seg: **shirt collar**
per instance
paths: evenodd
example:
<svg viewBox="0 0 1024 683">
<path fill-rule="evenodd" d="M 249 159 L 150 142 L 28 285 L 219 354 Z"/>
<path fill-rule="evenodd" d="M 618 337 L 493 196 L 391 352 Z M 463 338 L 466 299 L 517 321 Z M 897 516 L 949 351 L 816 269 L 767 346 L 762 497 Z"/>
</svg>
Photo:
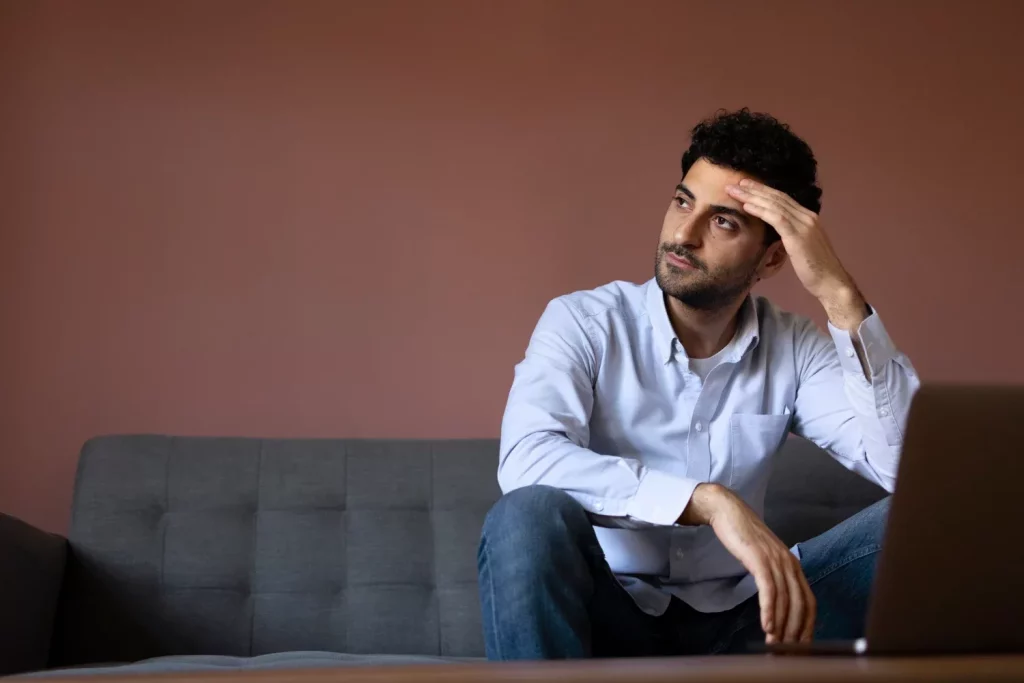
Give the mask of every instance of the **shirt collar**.
<svg viewBox="0 0 1024 683">
<path fill-rule="evenodd" d="M 659 357 L 663 364 L 671 360 L 675 344 L 679 343 L 669 318 L 664 295 L 656 280 L 652 279 L 647 283 L 646 302 L 649 319 L 652 326 L 655 346 Z M 748 295 L 740 309 L 740 324 L 736 335 L 730 344 L 732 351 L 724 360 L 728 362 L 736 362 L 751 348 L 759 342 L 759 319 L 753 298 Z"/>
<path fill-rule="evenodd" d="M 751 349 L 759 343 L 759 315 L 753 298 L 748 294 L 739 312 L 740 322 L 735 338 L 735 342 L 731 356 L 727 361 L 737 362 Z"/>
</svg>

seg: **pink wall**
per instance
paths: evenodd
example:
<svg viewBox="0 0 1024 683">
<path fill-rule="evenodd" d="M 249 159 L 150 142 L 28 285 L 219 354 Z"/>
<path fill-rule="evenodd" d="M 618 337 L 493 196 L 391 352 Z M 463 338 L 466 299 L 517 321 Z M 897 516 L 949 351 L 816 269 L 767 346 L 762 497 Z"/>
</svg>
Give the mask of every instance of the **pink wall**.
<svg viewBox="0 0 1024 683">
<path fill-rule="evenodd" d="M 295 436 L 496 437 L 511 374 L 544 303 L 557 294 L 618 279 L 646 280 L 689 126 L 716 108 L 749 105 L 786 119 L 813 145 L 821 161 L 827 224 L 843 259 L 926 379 L 1023 381 L 1021 287 L 1024 91 L 1021 87 L 1023 3 L 1013 2 L 401 2 L 11 2 L 0 4 L 0 509 L 50 529 L 65 530 L 77 450 L 88 436 L 115 432 Z M 763 288 L 785 306 L 816 314 L 816 308 L 789 274 Z"/>
</svg>

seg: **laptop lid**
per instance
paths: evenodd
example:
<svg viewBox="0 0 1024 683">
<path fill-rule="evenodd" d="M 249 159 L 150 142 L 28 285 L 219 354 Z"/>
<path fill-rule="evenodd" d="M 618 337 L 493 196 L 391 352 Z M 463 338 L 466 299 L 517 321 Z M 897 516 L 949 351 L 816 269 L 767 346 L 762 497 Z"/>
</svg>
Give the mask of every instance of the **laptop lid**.
<svg viewBox="0 0 1024 683">
<path fill-rule="evenodd" d="M 867 638 L 869 653 L 1024 652 L 1024 416 L 1024 387 L 924 385 L 915 396 L 910 410 L 898 473 L 868 615 Z"/>
</svg>

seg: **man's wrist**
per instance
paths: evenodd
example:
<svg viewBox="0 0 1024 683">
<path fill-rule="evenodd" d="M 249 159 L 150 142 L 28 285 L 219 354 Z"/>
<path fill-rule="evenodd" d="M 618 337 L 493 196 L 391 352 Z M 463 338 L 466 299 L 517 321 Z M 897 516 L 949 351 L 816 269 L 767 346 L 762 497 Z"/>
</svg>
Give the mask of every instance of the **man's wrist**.
<svg viewBox="0 0 1024 683">
<path fill-rule="evenodd" d="M 866 301 L 854 283 L 850 282 L 843 282 L 828 289 L 819 299 L 832 325 L 839 329 L 851 332 L 857 329 L 860 324 L 869 316 L 869 309 Z"/>
<path fill-rule="evenodd" d="M 716 514 L 720 510 L 723 503 L 731 492 L 726 487 L 713 483 L 701 483 L 694 490 L 687 505 L 679 519 L 679 524 L 689 526 L 712 525 Z"/>
</svg>

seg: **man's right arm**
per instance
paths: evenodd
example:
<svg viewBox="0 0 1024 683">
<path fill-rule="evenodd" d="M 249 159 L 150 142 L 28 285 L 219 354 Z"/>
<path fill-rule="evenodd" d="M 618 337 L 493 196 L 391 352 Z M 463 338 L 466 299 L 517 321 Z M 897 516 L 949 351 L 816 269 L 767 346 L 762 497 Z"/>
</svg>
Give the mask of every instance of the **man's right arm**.
<svg viewBox="0 0 1024 683">
<path fill-rule="evenodd" d="M 566 491 L 592 514 L 613 517 L 625 517 L 659 525 L 670 525 L 676 522 L 699 482 L 650 469 L 634 458 L 599 454 L 589 449 L 591 416 L 594 403 L 594 384 L 601 357 L 597 338 L 587 330 L 588 320 L 563 297 L 549 303 L 533 333 L 524 358 L 517 366 L 502 424 L 498 479 L 503 492 L 529 485 L 548 485 Z"/>
<path fill-rule="evenodd" d="M 758 514 L 730 489 L 717 484 L 702 483 L 696 488 L 686 508 L 680 516 L 679 523 L 686 525 L 709 525 L 723 545 L 752 575 L 758 588 L 761 625 L 768 642 L 810 642 L 813 636 L 816 613 L 816 601 L 804 575 L 799 561 L 767 526 Z"/>
</svg>

